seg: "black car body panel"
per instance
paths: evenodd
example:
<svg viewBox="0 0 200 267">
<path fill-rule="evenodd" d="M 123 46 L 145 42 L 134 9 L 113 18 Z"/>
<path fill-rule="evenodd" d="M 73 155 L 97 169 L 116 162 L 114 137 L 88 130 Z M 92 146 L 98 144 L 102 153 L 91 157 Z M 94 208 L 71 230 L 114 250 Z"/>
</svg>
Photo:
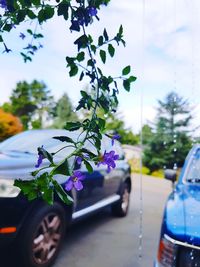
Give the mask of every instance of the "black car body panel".
<svg viewBox="0 0 200 267">
<path fill-rule="evenodd" d="M 17 147 L 20 142 L 39 136 L 40 134 L 44 135 L 43 140 L 49 139 L 54 136 L 66 135 L 68 132 L 64 130 L 35 130 L 25 132 L 14 137 L 7 140 L 0 145 L 0 228 L 0 246 L 4 246 L 16 238 L 23 226 L 28 227 L 26 224 L 27 218 L 33 216 L 35 209 L 39 208 L 42 200 L 35 200 L 30 202 L 20 193 L 13 192 L 13 181 L 18 178 L 26 180 L 31 178 L 30 172 L 35 170 L 34 166 L 37 160 L 37 150 L 38 142 L 35 142 L 34 146 L 29 150 L 29 146 L 24 144 L 21 152 Z M 122 148 L 117 144 L 117 152 L 120 156 L 120 158 L 116 163 L 116 168 L 109 173 L 107 171 L 105 166 L 98 167 L 94 166 L 94 172 L 90 175 L 84 167 L 81 170 L 86 174 L 86 178 L 83 182 L 85 187 L 79 192 L 72 190 L 70 193 L 74 200 L 74 203 L 70 206 L 65 205 L 57 196 L 56 201 L 60 203 L 65 209 L 68 221 L 75 219 L 90 212 L 89 207 L 92 207 L 91 211 L 103 207 L 107 203 L 109 204 L 119 199 L 120 187 L 123 182 L 128 178 L 131 190 L 130 169 L 129 165 L 124 158 Z M 2 235 L 1 230 L 6 227 L 16 227 L 16 232 Z M 56 178 L 59 183 L 64 187 L 67 177 L 62 175 L 57 175 Z M 110 145 L 110 149 L 116 150 L 116 147 Z M 38 144 L 43 146 L 43 143 Z M 12 149 L 10 150 L 10 143 Z M 84 209 L 86 211 L 81 213 Z"/>
</svg>

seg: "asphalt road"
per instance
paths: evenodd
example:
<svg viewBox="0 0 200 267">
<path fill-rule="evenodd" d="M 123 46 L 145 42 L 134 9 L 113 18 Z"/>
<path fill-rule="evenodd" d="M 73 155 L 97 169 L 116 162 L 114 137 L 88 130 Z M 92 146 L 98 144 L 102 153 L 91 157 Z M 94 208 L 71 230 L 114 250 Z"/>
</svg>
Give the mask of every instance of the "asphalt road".
<svg viewBox="0 0 200 267">
<path fill-rule="evenodd" d="M 53 267 L 151 267 L 156 254 L 158 242 L 163 209 L 167 196 L 171 190 L 171 183 L 162 179 L 147 176 L 143 176 L 143 227 L 142 258 L 139 257 L 139 246 L 140 198 L 140 176 L 135 174 L 132 178 L 133 180 L 133 187 L 129 215 L 125 218 L 113 218 L 108 208 L 75 224 L 68 229 L 65 240 L 60 253 Z M 14 258 L 12 259 L 12 251 L 1 251 L 0 258 L 0 267 L 17 267 Z"/>
<path fill-rule="evenodd" d="M 143 190 L 143 236 L 142 257 L 139 259 L 139 226 L 140 218 L 139 214 L 140 200 L 140 175 L 133 175 L 133 188 L 129 215 L 125 218 L 113 218 L 110 214 L 109 210 L 106 210 L 74 225 L 70 228 L 61 252 L 54 266 L 55 267 L 149 267 L 153 266 L 153 261 L 157 252 L 158 242 L 163 209 L 167 196 L 171 190 L 171 182 L 164 180 L 147 176 L 143 176 L 142 180 Z"/>
</svg>

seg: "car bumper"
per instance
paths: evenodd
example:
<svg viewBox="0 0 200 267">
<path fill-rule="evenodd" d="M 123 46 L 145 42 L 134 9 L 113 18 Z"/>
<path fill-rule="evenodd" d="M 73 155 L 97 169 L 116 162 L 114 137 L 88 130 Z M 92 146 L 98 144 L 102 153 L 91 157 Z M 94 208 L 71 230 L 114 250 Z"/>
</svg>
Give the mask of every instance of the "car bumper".
<svg viewBox="0 0 200 267">
<path fill-rule="evenodd" d="M 2 248 L 6 247 L 11 244 L 13 243 L 16 238 L 16 233 L 11 233 L 9 234 L 0 234 L 0 248 Z"/>
</svg>

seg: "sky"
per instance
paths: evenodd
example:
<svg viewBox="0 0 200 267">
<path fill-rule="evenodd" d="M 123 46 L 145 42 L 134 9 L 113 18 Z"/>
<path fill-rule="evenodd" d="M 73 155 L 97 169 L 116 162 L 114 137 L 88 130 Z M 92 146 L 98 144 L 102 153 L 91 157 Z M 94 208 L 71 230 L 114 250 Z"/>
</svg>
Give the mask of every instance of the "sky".
<svg viewBox="0 0 200 267">
<path fill-rule="evenodd" d="M 127 44 L 125 48 L 123 46 L 117 47 L 114 59 L 109 59 L 102 67 L 107 74 L 119 75 L 123 67 L 131 65 L 133 75 L 137 77 L 137 81 L 132 84 L 131 93 L 120 89 L 119 100 L 120 104 L 119 111 L 127 126 L 132 128 L 135 133 L 139 131 L 143 123 L 155 121 L 157 103 L 158 99 L 162 99 L 172 90 L 190 101 L 191 106 L 196 107 L 193 110 L 195 117 L 193 124 L 197 126 L 200 118 L 200 82 L 198 78 L 200 71 L 200 51 L 199 46 L 200 36 L 199 32 L 200 20 L 200 0 L 122 0 L 112 0 L 108 7 L 102 7 L 98 14 L 101 20 L 88 27 L 88 31 L 96 38 L 103 32 L 105 26 L 110 37 L 116 34 L 121 23 L 124 29 L 124 38 Z M 70 78 L 67 71 L 65 57 L 75 55 L 75 48 L 72 42 L 78 37 L 76 33 L 71 34 L 66 23 L 60 18 L 56 18 L 51 21 L 42 25 L 41 32 L 46 36 L 42 42 L 44 48 L 39 50 L 33 58 L 33 62 L 24 64 L 19 52 L 27 44 L 28 40 L 21 41 L 18 37 L 20 32 L 24 31 L 24 26 L 15 28 L 11 35 L 5 35 L 6 44 L 14 52 L 7 54 L 0 54 L 1 77 L 0 82 L 0 105 L 9 99 L 12 89 L 15 88 L 17 82 L 25 80 L 30 82 L 34 79 L 44 81 L 57 100 L 66 91 L 76 107 L 80 96 L 80 91 L 87 86 L 87 81 L 80 82 L 75 78 Z M 32 29 L 35 25 L 27 25 Z M 0 47 L 1 52 L 4 47 Z"/>
</svg>

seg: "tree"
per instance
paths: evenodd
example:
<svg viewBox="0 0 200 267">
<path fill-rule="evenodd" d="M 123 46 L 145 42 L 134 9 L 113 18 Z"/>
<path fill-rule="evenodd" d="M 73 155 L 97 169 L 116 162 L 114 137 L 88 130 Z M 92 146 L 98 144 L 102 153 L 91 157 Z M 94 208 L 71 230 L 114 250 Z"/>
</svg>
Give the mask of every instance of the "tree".
<svg viewBox="0 0 200 267">
<path fill-rule="evenodd" d="M 16 88 L 12 92 L 9 103 L 6 103 L 2 106 L 3 110 L 8 111 L 17 116 L 21 119 L 24 129 L 28 129 L 29 127 L 36 128 L 40 128 L 44 127 L 45 121 L 52 117 L 52 113 L 54 105 L 53 97 L 50 93 L 46 86 L 43 82 L 39 82 L 35 80 L 29 84 L 25 81 L 17 83 Z"/>
<path fill-rule="evenodd" d="M 142 130 L 142 142 L 144 145 L 147 144 L 152 137 L 153 133 L 152 130 L 152 126 L 151 128 L 148 124 L 144 124 L 146 125 L 143 125 Z M 139 133 L 138 138 L 140 138 L 140 134 Z"/>
<path fill-rule="evenodd" d="M 187 100 L 180 96 L 174 92 L 172 92 L 167 95 L 163 101 L 159 100 L 158 103 L 159 105 L 157 109 L 157 117 L 155 126 L 154 133 L 147 143 L 147 145 L 144 151 L 144 155 L 143 159 L 144 165 L 148 167 L 152 171 L 162 168 L 174 168 L 181 167 L 183 164 L 186 156 L 188 152 L 191 147 L 191 139 L 189 135 L 188 127 L 192 119 L 191 108 Z"/>
<path fill-rule="evenodd" d="M 22 131 L 23 129 L 23 127 L 19 119 L 20 118 L 18 118 L 14 116 L 10 113 L 4 112 L 1 108 L 0 110 L 0 142 Z"/>
<path fill-rule="evenodd" d="M 112 112 L 119 102 L 117 96 L 119 92 L 118 88 L 123 87 L 126 91 L 130 91 L 132 83 L 136 81 L 136 77 L 131 75 L 131 66 L 128 65 L 123 68 L 120 74 L 113 77 L 106 73 L 99 62 L 106 64 L 108 57 L 114 57 L 116 46 L 122 45 L 126 45 L 123 35 L 123 27 L 121 24 L 117 34 L 110 36 L 105 28 L 97 39 L 87 32 L 87 26 L 99 19 L 98 12 L 101 7 L 108 4 L 111 0 L 86 1 L 82 0 L 72 1 L 59 1 L 51 4 L 47 1 L 18 1 L 20 0 L 8 1 L 1 1 L 0 6 L 3 10 L 0 20 L 1 29 L 0 42 L 3 45 L 5 53 L 9 53 L 13 50 L 7 47 L 3 34 L 9 32 L 23 21 L 29 25 L 25 35 L 22 31 L 18 37 L 25 39 L 27 34 L 31 38 L 31 42 L 27 39 L 27 46 L 23 48 L 21 54 L 25 62 L 32 61 L 32 57 L 42 46 L 39 40 L 44 36 L 37 31 L 37 25 L 52 19 L 54 15 L 60 16 L 65 21 L 69 20 L 71 24 L 69 28 L 71 32 L 80 32 L 77 39 L 73 42 L 77 49 L 74 55 L 66 57 L 67 66 L 70 78 L 79 74 L 79 81 L 86 77 L 89 81 L 90 85 L 95 91 L 95 95 L 91 96 L 84 92 L 81 92 L 81 98 L 76 111 L 85 109 L 92 110 L 92 114 L 90 118 L 83 121 L 69 122 L 65 124 L 65 129 L 70 131 L 79 130 L 86 134 L 81 135 L 82 140 L 73 140 L 69 137 L 57 137 L 60 141 L 67 140 L 75 150 L 67 156 L 66 155 L 65 160 L 54 164 L 53 157 L 58 151 L 54 153 L 49 153 L 42 147 L 38 147 L 38 168 L 42 164 L 42 160 L 46 157 L 49 162 L 49 166 L 43 167 L 39 176 L 40 169 L 32 173 L 34 180 L 28 181 L 15 180 L 15 183 L 28 198 L 33 200 L 39 196 L 52 205 L 54 198 L 54 192 L 55 190 L 65 203 L 69 203 L 69 196 L 58 185 L 54 175 L 61 174 L 65 174 L 73 180 L 77 157 L 83 159 L 85 165 L 90 173 L 92 170 L 92 166 L 89 161 L 102 163 L 102 160 L 109 165 L 115 166 L 113 161 L 117 159 L 116 155 L 107 153 L 102 159 L 101 152 L 101 146 L 102 134 L 105 133 L 105 119 L 99 118 L 96 113 L 98 106 L 106 113 Z M 85 152 L 84 144 L 88 140 L 95 146 L 96 155 L 90 151 Z M 68 160 L 74 157 L 73 168 L 68 166 Z M 51 173 L 43 173 L 44 169 L 52 167 Z M 46 183 L 40 182 L 46 176 Z M 30 22 L 35 22 L 33 28 Z M 111 156 L 108 159 L 107 154 Z M 37 179 L 33 176 L 37 175 Z"/>
<path fill-rule="evenodd" d="M 58 101 L 56 105 L 55 112 L 55 117 L 53 125 L 53 127 L 58 128 L 63 128 L 65 125 L 67 121 L 73 121 L 78 119 L 77 114 L 73 111 L 73 107 L 70 99 L 66 93 L 58 100 Z"/>
</svg>

